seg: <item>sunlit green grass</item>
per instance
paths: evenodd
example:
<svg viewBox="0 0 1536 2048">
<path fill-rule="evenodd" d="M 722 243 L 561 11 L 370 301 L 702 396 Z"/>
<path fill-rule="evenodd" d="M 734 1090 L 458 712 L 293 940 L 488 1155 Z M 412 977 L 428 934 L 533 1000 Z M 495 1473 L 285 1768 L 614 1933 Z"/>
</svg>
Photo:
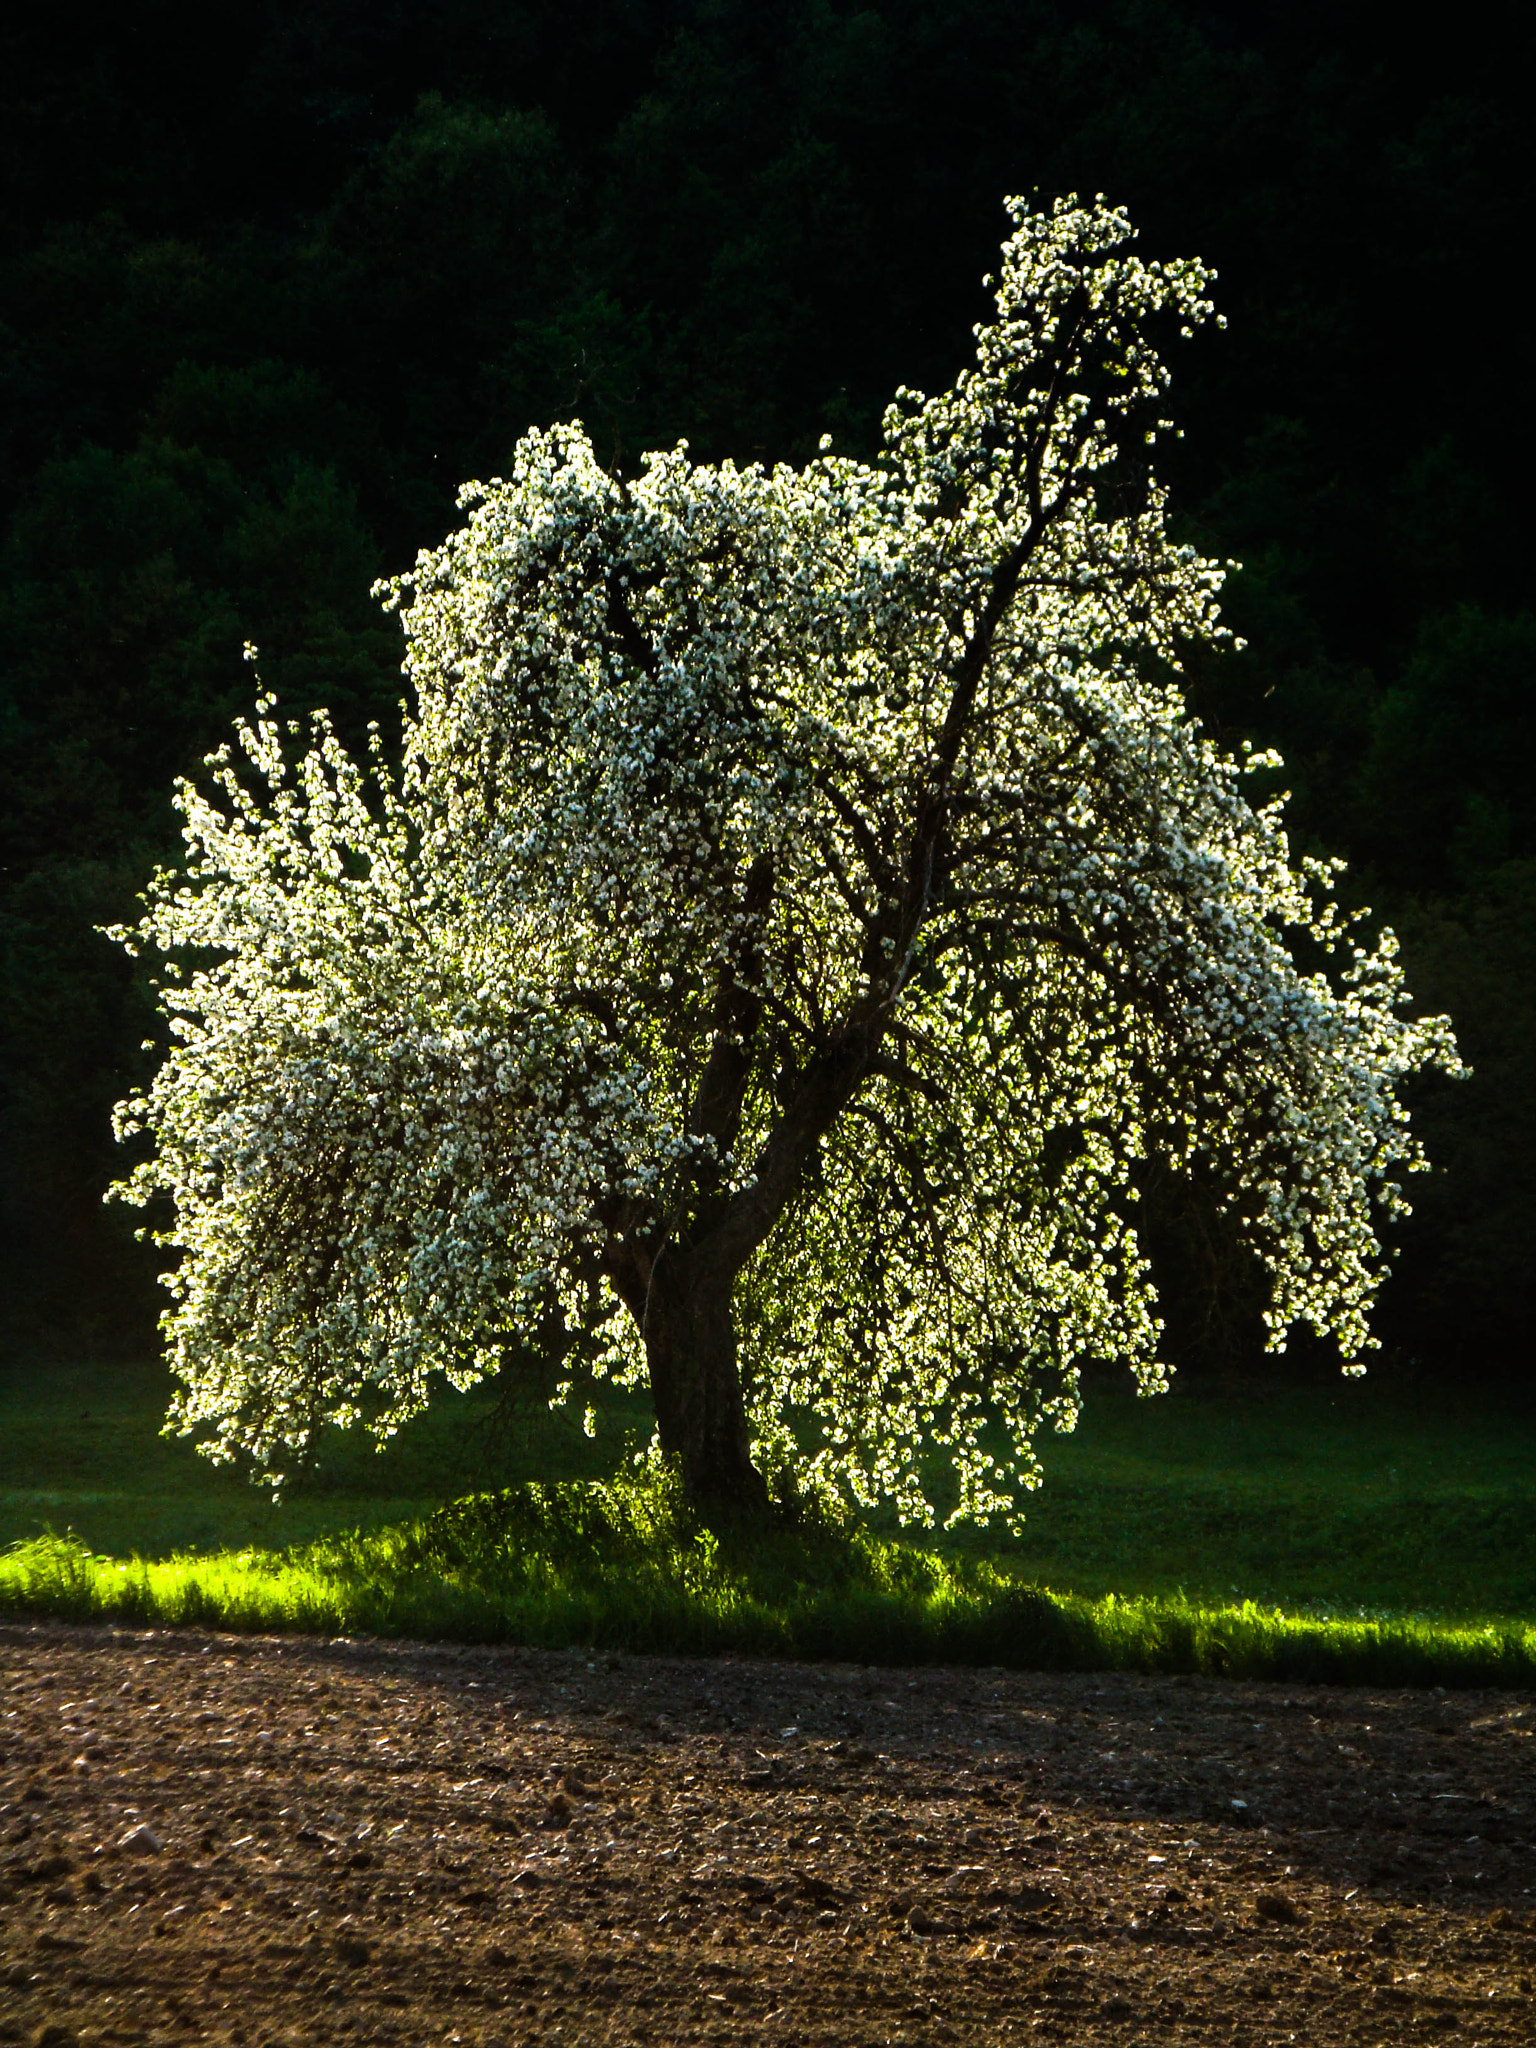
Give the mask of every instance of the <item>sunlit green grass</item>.
<svg viewBox="0 0 1536 2048">
<path fill-rule="evenodd" d="M 447 1396 L 381 1457 L 357 1439 L 333 1439 L 279 1506 L 158 1432 L 167 1388 L 163 1374 L 80 1371 L 0 1377 L 0 1552 L 0 1611 L 266 1629 L 295 1629 L 845 1658 L 1200 1671 L 1377 1682 L 1529 1684 L 1536 1675 L 1536 1430 L 1530 1414 L 1422 1401 L 1371 1383 L 1243 1396 L 1180 1395 L 1151 1403 L 1100 1391 L 1076 1436 L 1046 1441 L 1047 1478 L 1021 1539 L 903 1540 L 889 1529 L 807 1524 L 733 1553 L 662 1501 L 600 1483 L 619 1471 L 645 1420 L 641 1404 L 612 1404 L 594 1443 L 569 1419 L 533 1410 L 497 1425 L 491 1395 Z M 444 1510 L 465 1494 L 496 1499 Z M 533 1478 L 559 1484 L 504 1493 Z"/>
<path fill-rule="evenodd" d="M 566 1482 L 468 1498 L 429 1517 L 275 1553 L 250 1550 L 152 1561 L 106 1559 L 71 1539 L 37 1538 L 0 1557 L 0 1610 L 59 1618 L 247 1630 L 439 1637 L 678 1653 L 832 1658 L 878 1664 L 941 1662 L 1042 1669 L 1125 1670 L 1373 1684 L 1526 1685 L 1536 1678 L 1536 1625 L 1454 1625 L 1429 1620 L 1301 1615 L 1248 1602 L 1211 1605 L 1176 1596 L 1086 1598 L 1027 1584 L 1001 1562 L 953 1556 L 823 1522 L 722 1542 L 658 1496 L 624 1484 Z"/>
</svg>

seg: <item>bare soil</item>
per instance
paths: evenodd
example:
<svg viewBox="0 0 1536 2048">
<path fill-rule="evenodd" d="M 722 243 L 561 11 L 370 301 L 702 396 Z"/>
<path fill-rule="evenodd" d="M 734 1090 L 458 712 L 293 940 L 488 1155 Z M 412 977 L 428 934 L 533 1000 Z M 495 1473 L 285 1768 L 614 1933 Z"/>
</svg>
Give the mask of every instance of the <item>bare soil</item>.
<svg viewBox="0 0 1536 2048">
<path fill-rule="evenodd" d="M 0 1629 L 0 2041 L 42 2043 L 609 2042 L 1231 2044 L 1536 2041 L 1536 1705 L 1515 1695 L 1374 1692 L 1159 1679 L 813 1666 L 14 1626 Z"/>
</svg>

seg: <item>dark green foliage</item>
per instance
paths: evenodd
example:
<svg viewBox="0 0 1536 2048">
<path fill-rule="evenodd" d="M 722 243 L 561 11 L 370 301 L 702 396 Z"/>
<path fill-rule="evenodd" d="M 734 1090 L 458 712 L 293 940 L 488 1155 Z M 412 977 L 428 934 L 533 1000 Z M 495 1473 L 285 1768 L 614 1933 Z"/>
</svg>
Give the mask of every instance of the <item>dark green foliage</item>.
<svg viewBox="0 0 1536 2048">
<path fill-rule="evenodd" d="M 1536 860 L 1527 856 L 1476 876 L 1460 895 L 1433 896 L 1406 906 L 1400 923 L 1413 986 L 1427 1005 L 1453 1010 L 1472 1077 L 1461 1085 L 1425 1087 L 1415 1109 L 1437 1170 L 1416 1195 L 1415 1214 L 1404 1231 L 1401 1274 L 1387 1289 L 1379 1321 L 1396 1351 L 1449 1378 L 1486 1379 L 1500 1368 L 1518 1374 L 1536 1323 L 1536 1011 Z"/>
<path fill-rule="evenodd" d="M 1536 854 L 1536 789 L 1529 766 L 1536 755 L 1536 617 L 1528 612 L 1502 615 L 1467 605 L 1424 618 L 1407 663 L 1376 703 L 1361 790 L 1361 812 L 1377 860 L 1396 885 L 1440 890 L 1452 885 L 1471 895 L 1504 863 Z"/>
<path fill-rule="evenodd" d="M 172 849 L 170 790 L 252 694 L 241 642 L 260 632 L 266 678 L 294 708 L 325 702 L 353 739 L 399 695 L 395 642 L 367 596 L 379 557 L 357 510 L 355 492 L 326 457 L 347 447 L 348 425 L 311 375 L 260 362 L 238 369 L 178 366 L 160 388 L 133 446 L 121 452 L 90 444 L 41 465 L 0 551 L 0 958 L 8 994 L 0 1034 L 5 1081 L 0 1091 L 0 1270 L 15 1292 L 9 1339 L 27 1346 L 58 1339 L 142 1352 L 152 1314 L 148 1268 L 117 1214 L 103 1218 L 99 1198 L 115 1164 L 107 1120 L 154 1019 L 146 992 L 95 926 L 128 918 L 150 869 Z"/>
<path fill-rule="evenodd" d="M 1527 12 L 1475 6 L 1434 38 L 1412 38 L 1384 7 L 1197 8 L 1185 0 L 786 0 L 405 0 L 387 10 L 328 0 L 225 13 L 166 0 L 128 9 L 22 10 L 0 38 L 0 956 L 0 1266 L 11 1342 L 39 1353 L 149 1349 L 152 1262 L 97 1200 L 114 1167 L 105 1114 L 145 1056 L 146 1000 L 91 924 L 128 915 L 149 867 L 172 851 L 167 794 L 252 695 L 240 643 L 253 638 L 286 710 L 328 702 L 347 736 L 394 714 L 399 646 L 369 604 L 367 583 L 443 533 L 461 479 L 501 469 L 525 426 L 580 412 L 613 462 L 686 433 L 700 455 L 801 456 L 823 430 L 866 450 L 894 385 L 945 383 L 965 356 L 1008 190 L 1101 190 L 1129 206 L 1151 250 L 1216 261 L 1231 331 L 1197 343 L 1174 398 L 1187 433 L 1174 490 L 1204 548 L 1244 559 L 1230 609 L 1250 648 L 1191 675 L 1195 704 L 1222 736 L 1281 745 L 1301 838 L 1351 855 L 1368 899 L 1405 928 L 1414 989 L 1463 1018 L 1477 1079 L 1422 1106 L 1437 1161 L 1381 1321 L 1393 1347 L 1466 1377 L 1514 1357 L 1530 1305 L 1529 1045 L 1532 659 L 1530 329 L 1515 300 L 1530 194 Z M 1228 1368 L 1255 1355 L 1252 1277 L 1225 1255 L 1205 1191 L 1162 1187 L 1153 1232 L 1182 1360 Z"/>
</svg>

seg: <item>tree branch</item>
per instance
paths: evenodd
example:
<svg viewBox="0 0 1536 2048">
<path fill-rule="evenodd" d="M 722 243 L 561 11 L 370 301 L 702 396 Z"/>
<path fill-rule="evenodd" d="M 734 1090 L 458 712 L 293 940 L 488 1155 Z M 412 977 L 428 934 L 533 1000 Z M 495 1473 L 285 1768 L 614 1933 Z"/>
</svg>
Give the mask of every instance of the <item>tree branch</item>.
<svg viewBox="0 0 1536 2048">
<path fill-rule="evenodd" d="M 655 679 L 660 664 L 654 649 L 642 633 L 631 611 L 616 569 L 608 575 L 606 613 L 607 622 L 622 650 L 648 677 Z"/>
<path fill-rule="evenodd" d="M 945 1100 L 944 1091 L 933 1081 L 917 1072 L 905 1062 L 882 1053 L 875 1053 L 869 1061 L 867 1071 L 871 1074 L 886 1079 L 899 1088 L 920 1094 L 935 1106 L 942 1106 Z"/>
<path fill-rule="evenodd" d="M 733 966 L 723 972 L 716 998 L 711 1049 L 696 1090 L 688 1122 L 690 1134 L 713 1139 L 718 1154 L 729 1150 L 735 1139 L 753 1059 L 753 1044 L 762 1015 L 762 998 L 756 986 L 762 974 L 758 929 L 773 895 L 774 872 L 771 860 L 764 854 L 749 869 L 742 895 L 742 909 L 747 928 L 742 950 Z"/>
</svg>

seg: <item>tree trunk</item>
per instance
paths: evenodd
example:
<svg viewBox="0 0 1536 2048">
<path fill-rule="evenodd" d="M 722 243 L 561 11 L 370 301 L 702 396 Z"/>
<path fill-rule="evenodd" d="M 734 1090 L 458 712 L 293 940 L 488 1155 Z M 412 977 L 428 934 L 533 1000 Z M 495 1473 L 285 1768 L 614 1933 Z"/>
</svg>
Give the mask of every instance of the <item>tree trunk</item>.
<svg viewBox="0 0 1536 2048">
<path fill-rule="evenodd" d="M 679 1461 L 688 1498 L 706 1512 L 733 1518 L 764 1513 L 770 1503 L 766 1484 L 754 1465 L 738 1360 L 732 1300 L 734 1274 L 722 1274 L 685 1253 L 673 1253 L 660 1260 L 652 1276 L 643 1324 L 651 1386 L 662 1450 Z"/>
</svg>

